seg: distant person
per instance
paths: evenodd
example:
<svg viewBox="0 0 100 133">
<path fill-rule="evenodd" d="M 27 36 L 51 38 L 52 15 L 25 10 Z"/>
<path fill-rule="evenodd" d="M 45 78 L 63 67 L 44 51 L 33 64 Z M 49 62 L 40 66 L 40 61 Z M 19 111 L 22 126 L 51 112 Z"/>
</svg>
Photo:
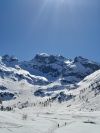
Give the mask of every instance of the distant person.
<svg viewBox="0 0 100 133">
<path fill-rule="evenodd" d="M 58 123 L 58 127 L 59 129 L 59 125 Z"/>
</svg>

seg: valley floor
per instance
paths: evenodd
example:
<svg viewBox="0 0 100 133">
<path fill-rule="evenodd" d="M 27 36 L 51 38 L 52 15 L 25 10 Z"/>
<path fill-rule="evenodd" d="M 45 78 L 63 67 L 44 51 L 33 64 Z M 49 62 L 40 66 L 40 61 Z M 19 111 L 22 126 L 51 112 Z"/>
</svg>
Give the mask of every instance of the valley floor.
<svg viewBox="0 0 100 133">
<path fill-rule="evenodd" d="M 46 109 L 46 108 L 40 111 L 40 108 L 29 108 L 23 109 L 21 110 L 17 109 L 13 111 L 9 112 L 0 111 L 0 133 L 90 133 L 100 133 L 100 111 L 88 112 L 90 111 L 69 111 L 65 110 L 60 107 L 61 108 L 51 109 Z"/>
</svg>

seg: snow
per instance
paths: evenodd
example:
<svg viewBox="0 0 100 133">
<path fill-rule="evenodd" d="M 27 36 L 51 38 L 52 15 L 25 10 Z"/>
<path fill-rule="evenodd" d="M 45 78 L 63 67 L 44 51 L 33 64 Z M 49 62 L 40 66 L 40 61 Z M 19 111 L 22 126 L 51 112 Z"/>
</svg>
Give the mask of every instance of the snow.
<svg viewBox="0 0 100 133">
<path fill-rule="evenodd" d="M 50 55 L 46 53 L 41 53 L 37 55 L 44 57 L 49 57 Z"/>
<path fill-rule="evenodd" d="M 2 104 L 3 107 L 11 107 L 14 109 L 10 111 L 0 111 L 0 133 L 8 133 L 12 132 L 17 133 L 29 133 L 27 132 L 34 133 L 67 133 L 65 132 L 72 133 L 90 133 L 88 132 L 95 133 L 93 132 L 98 133 L 100 132 L 100 92 L 99 88 L 100 82 L 100 70 L 97 71 L 88 76 L 82 80 L 81 81 L 73 76 L 69 76 L 63 78 L 65 79 L 70 80 L 77 80 L 76 79 L 81 82 L 74 84 L 72 83 L 68 85 L 69 84 L 62 85 L 60 81 L 63 77 L 60 77 L 51 83 L 49 82 L 45 76 L 37 76 L 34 74 L 32 74 L 28 71 L 21 68 L 18 64 L 14 67 L 7 66 L 1 62 L 1 56 L 0 58 L 0 70 L 2 70 L 0 74 L 0 86 L 3 86 L 7 88 L 6 90 L 0 90 L 0 92 L 9 92 L 13 94 L 14 94 L 15 98 L 10 100 L 5 99 Z M 73 64 L 73 62 L 68 60 L 64 60 L 65 64 L 68 66 L 74 71 L 83 73 L 90 70 L 84 68 L 81 63 L 79 63 Z M 52 98 L 56 96 L 57 95 L 61 94 L 61 92 L 65 95 L 71 95 L 75 96 L 72 99 L 66 100 L 60 103 L 59 104 L 58 99 L 52 101 Z M 43 97 L 38 97 L 34 96 L 34 92 L 38 91 L 36 90 L 42 90 L 46 93 L 52 93 L 52 95 Z M 40 85 L 38 83 L 36 84 L 32 84 L 25 79 L 47 82 L 49 83 Z M 21 80 L 12 80 L 12 78 L 14 78 L 16 74 L 22 75 L 26 78 L 21 78 Z M 52 68 L 56 68 L 61 70 L 61 68 L 59 64 L 61 62 L 57 62 L 57 64 L 52 64 Z M 40 56 L 48 56 L 50 55 L 43 54 Z M 7 76 L 5 74 L 6 72 L 11 74 Z M 49 105 L 45 106 L 44 107 L 44 103 L 46 103 Z M 50 97 L 51 100 L 49 102 L 47 101 Z M 2 73 L 4 73 L 4 77 L 2 77 Z M 62 98 L 64 98 L 63 95 Z M 59 128 L 58 126 L 59 123 Z"/>
<path fill-rule="evenodd" d="M 11 112 L 0 112 L 0 133 L 8 133 L 12 132 L 17 133 L 29 133 L 27 132 L 34 133 L 67 133 L 65 132 L 72 133 L 90 133 L 88 132 L 95 133 L 93 132 L 98 133 L 100 132 L 100 112 L 80 112 L 76 111 L 68 112 L 67 110 L 63 110 L 59 105 L 57 107 L 58 111 L 54 110 L 53 111 L 54 107 L 50 109 L 51 108 L 42 109 L 40 110 L 40 107 L 36 108 L 30 108 L 19 110 L 15 110 Z M 25 113 L 27 116 L 26 120 L 25 118 L 24 120 L 23 116 Z M 89 123 L 85 123 L 86 120 L 86 122 L 91 121 L 95 123 L 93 124 Z M 39 113 L 38 109 L 39 110 L 41 111 Z M 59 127 L 58 129 L 58 125 L 59 123 Z M 65 123 L 66 121 L 66 125 Z"/>
<path fill-rule="evenodd" d="M 73 93 L 77 96 L 75 100 L 76 101 L 71 100 L 60 104 L 56 101 L 50 105 L 46 107 L 44 107 L 38 103 L 42 101 L 47 99 L 41 99 L 34 97 L 31 96 L 31 91 L 33 91 L 32 86 L 26 82 L 27 83 L 21 81 L 19 86 L 19 82 L 13 83 L 15 87 L 16 84 L 16 90 L 18 90 L 18 89 L 22 83 L 24 83 L 23 85 L 23 89 L 20 89 L 21 92 L 19 98 L 10 102 L 3 102 L 4 107 L 5 106 L 17 104 L 15 103 L 19 101 L 22 103 L 28 100 L 30 105 L 26 108 L 21 109 L 15 108 L 11 111 L 10 112 L 4 111 L 0 111 L 0 133 L 8 133 L 12 132 L 17 133 L 29 133 L 27 132 L 34 133 L 67 133 L 65 132 L 72 133 L 90 133 L 88 132 L 95 133 L 93 132 L 98 133 L 100 132 L 100 94 L 96 97 L 92 97 L 93 95 L 91 91 L 89 95 L 88 93 L 89 89 L 88 88 L 84 95 L 88 95 L 89 100 L 90 98 L 90 103 L 84 103 L 83 101 L 79 101 L 78 97 L 80 93 L 80 90 L 83 90 L 84 86 L 86 88 L 90 84 L 100 79 L 100 70 L 85 78 L 84 80 L 79 83 L 79 88 L 72 90 L 68 91 L 67 94 L 69 93 Z M 93 111 L 90 110 L 90 109 L 91 107 L 97 109 Z M 38 105 L 34 106 L 31 104 L 35 102 Z M 7 84 L 8 80 L 7 78 L 6 80 L 6 84 Z M 12 82 L 10 85 L 10 80 L 9 84 L 11 88 Z M 27 116 L 24 120 L 24 116 L 26 115 Z M 83 106 L 84 104 L 84 108 L 82 108 Z M 58 125 L 59 123 L 59 127 L 58 129 Z M 72 104 L 71 105 L 71 106 L 68 105 Z"/>
</svg>

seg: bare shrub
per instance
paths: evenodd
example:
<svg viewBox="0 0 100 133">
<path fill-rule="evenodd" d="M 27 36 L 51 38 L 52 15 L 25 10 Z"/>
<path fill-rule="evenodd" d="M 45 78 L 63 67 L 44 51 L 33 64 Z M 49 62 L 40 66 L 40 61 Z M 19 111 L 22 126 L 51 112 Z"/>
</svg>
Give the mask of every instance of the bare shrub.
<svg viewBox="0 0 100 133">
<path fill-rule="evenodd" d="M 23 114 L 22 117 L 23 120 L 27 120 L 28 117 L 27 114 Z"/>
</svg>

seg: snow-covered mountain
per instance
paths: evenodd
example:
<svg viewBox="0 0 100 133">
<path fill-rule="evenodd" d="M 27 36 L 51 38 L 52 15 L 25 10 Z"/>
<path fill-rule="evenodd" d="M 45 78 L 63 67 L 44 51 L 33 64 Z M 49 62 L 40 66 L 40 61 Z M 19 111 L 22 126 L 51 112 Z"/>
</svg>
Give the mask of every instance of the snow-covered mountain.
<svg viewBox="0 0 100 133">
<path fill-rule="evenodd" d="M 11 57 L 7 55 L 6 55 L 2 57 L 0 57 L 0 78 L 1 76 L 4 80 L 4 78 L 8 78 L 14 81 L 16 81 L 25 80 L 31 84 L 35 85 L 36 84 L 40 85 L 43 84 L 47 84 L 48 82 L 48 80 L 44 77 L 32 75 L 27 71 L 23 69 L 20 67 L 20 63 L 17 58 L 11 56 Z"/>
<path fill-rule="evenodd" d="M 3 101 L 7 101 L 9 100 L 10 105 L 20 106 L 20 103 L 27 102 L 28 100 L 31 105 L 34 101 L 39 101 L 44 100 L 49 98 L 53 101 L 56 101 L 60 103 L 64 101 L 68 101 L 72 102 L 72 99 L 76 99 L 77 103 L 83 103 L 84 100 L 87 101 L 93 97 L 98 97 L 97 92 L 99 95 L 99 89 L 98 89 L 100 78 L 100 64 L 97 63 L 84 58 L 79 56 L 80 57 L 75 57 L 74 61 L 73 59 L 68 59 L 60 55 L 59 55 L 38 54 L 31 60 L 29 61 L 20 61 L 15 57 L 7 55 L 0 57 L 0 99 Z M 85 97 L 83 94 L 81 99 L 80 97 L 80 91 L 85 92 Z M 86 91 L 83 90 L 85 89 Z M 69 102 L 68 103 L 69 106 Z"/>
<path fill-rule="evenodd" d="M 98 111 L 96 110 L 100 111 L 100 70 L 97 70 L 97 71 L 93 73 L 88 76 L 86 76 L 83 80 L 78 83 L 77 82 L 77 87 L 76 89 L 72 89 L 68 91 L 65 90 L 62 92 L 68 96 L 69 95 L 73 96 L 71 98 L 71 99 L 66 102 L 66 105 L 69 109 L 70 110 L 78 109 L 79 111 L 83 110 L 87 111 L 85 110 L 92 111 Z M 67 100 L 65 99 L 64 99 L 65 101 Z"/>
<path fill-rule="evenodd" d="M 46 54 L 42 53 L 44 54 L 37 54 L 32 60 L 25 62 L 21 62 L 20 67 L 28 71 L 32 74 L 34 74 L 40 76 L 40 75 L 47 78 L 49 81 L 53 82 L 58 79 L 60 79 L 62 84 L 69 84 L 78 82 L 88 75 L 92 73 L 100 68 L 100 64 L 97 63 L 81 57 L 80 56 L 75 58 L 74 60 L 70 59 L 68 59 L 60 55 L 50 55 Z"/>
<path fill-rule="evenodd" d="M 3 78 L 7 77 L 15 81 L 26 80 L 31 84 L 35 85 L 35 84 L 39 85 L 50 84 L 52 81 L 52 83 L 58 80 L 62 85 L 73 84 L 77 83 L 83 79 L 83 78 L 99 69 L 100 69 L 100 64 L 97 63 L 81 57 L 76 57 L 74 60 L 68 59 L 62 56 L 58 55 L 59 56 L 44 54 L 38 54 L 32 59 L 33 60 L 20 62 L 16 57 L 7 55 L 0 57 L 0 76 Z"/>
<path fill-rule="evenodd" d="M 89 132 L 94 133 L 94 132 L 99 133 L 100 131 L 100 70 L 98 70 L 87 76 L 82 80 L 79 82 L 75 84 L 66 84 L 62 85 L 60 81 L 61 80 L 55 80 L 52 82 L 46 81 L 48 80 L 43 77 L 38 77 L 34 75 L 36 77 L 33 80 L 39 79 L 47 82 L 42 84 L 41 85 L 37 83 L 35 85 L 32 81 L 31 83 L 27 80 L 27 73 L 33 77 L 33 75 L 28 72 L 20 67 L 19 63 L 17 64 L 12 63 L 13 67 L 9 66 L 5 64 L 1 61 L 0 66 L 1 71 L 0 72 L 0 132 L 3 133 L 8 133 L 12 132 L 17 133 L 22 133 L 30 131 L 30 133 L 33 133 L 33 131 L 37 133 L 66 133 L 67 130 L 70 133 L 75 133 L 73 132 L 81 133 L 79 132 L 84 133 L 84 131 L 87 133 Z M 26 77 L 23 80 L 23 76 L 19 81 L 17 76 L 15 81 L 11 77 L 15 78 L 15 73 L 20 73 Z M 8 74 L 10 70 L 10 74 L 6 75 Z M 1 101 L 3 101 L 2 103 L 1 105 Z"/>
</svg>

